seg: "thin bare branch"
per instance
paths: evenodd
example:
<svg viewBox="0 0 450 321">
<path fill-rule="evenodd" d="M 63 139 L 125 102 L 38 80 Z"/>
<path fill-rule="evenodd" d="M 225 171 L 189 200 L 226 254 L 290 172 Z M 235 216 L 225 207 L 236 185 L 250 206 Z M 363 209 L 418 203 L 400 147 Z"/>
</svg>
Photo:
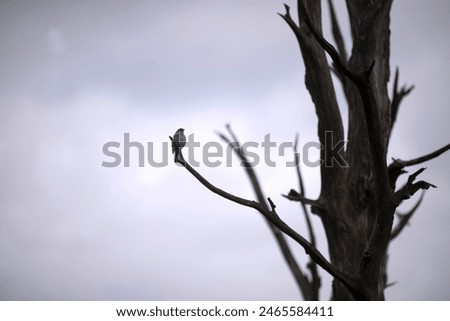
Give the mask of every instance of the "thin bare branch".
<svg viewBox="0 0 450 321">
<path fill-rule="evenodd" d="M 406 161 L 398 159 L 394 159 L 394 163 L 390 164 L 390 166 L 396 163 L 403 167 L 405 167 L 420 164 L 427 161 L 431 160 L 439 156 L 450 149 L 450 144 L 448 144 L 435 151 L 420 157 L 414 158 L 416 159 L 406 160 Z"/>
<path fill-rule="evenodd" d="M 282 232 L 268 221 L 267 221 L 269 226 L 275 237 L 285 260 L 291 271 L 297 283 L 304 300 L 309 301 L 317 300 L 311 288 L 311 285 L 307 276 L 303 272 L 297 262 Z"/>
<path fill-rule="evenodd" d="M 396 283 L 397 285 L 397 281 L 393 281 L 395 282 L 391 282 L 385 285 L 387 286 L 383 287 L 386 289 L 395 285 Z"/>
<path fill-rule="evenodd" d="M 298 135 L 297 133 L 295 140 L 294 147 L 294 151 L 295 163 L 299 165 L 296 166 L 297 178 L 298 176 L 300 195 L 305 195 L 305 191 L 302 174 L 301 172 L 299 156 L 298 149 Z M 311 242 L 314 247 L 316 246 L 316 240 L 314 231 L 309 214 L 307 210 L 305 202 L 300 202 L 305 218 L 307 225 L 309 236 L 309 238 Z"/>
<path fill-rule="evenodd" d="M 299 183 L 299 188 L 300 194 L 304 195 L 304 185 L 303 178 L 301 173 L 300 164 L 300 154 L 298 151 L 298 149 L 299 137 L 298 132 L 295 137 L 294 146 L 294 150 L 295 164 L 297 164 L 296 169 L 298 179 Z"/>
<path fill-rule="evenodd" d="M 391 113 L 391 131 L 389 132 L 392 132 L 392 128 L 396 120 L 400 104 L 404 97 L 405 97 L 414 89 L 414 85 L 408 86 L 410 87 L 404 86 L 400 89 L 398 87 L 399 71 L 398 66 L 396 69 L 393 86 L 392 92 Z"/>
<path fill-rule="evenodd" d="M 269 202 L 272 206 L 272 210 L 268 210 L 267 207 L 257 202 L 239 197 L 229 193 L 217 187 L 212 184 L 202 176 L 184 160 L 181 150 L 176 161 L 188 170 L 196 179 L 212 192 L 229 200 L 238 204 L 255 209 L 259 212 L 273 224 L 274 226 L 294 240 L 304 248 L 306 254 L 310 255 L 313 260 L 326 271 L 341 282 L 354 296 L 357 299 L 364 299 L 364 295 L 359 290 L 356 281 L 337 269 L 322 255 L 320 251 L 311 245 L 308 241 L 289 226 L 279 217 L 271 200 Z"/>
<path fill-rule="evenodd" d="M 450 144 L 448 144 L 435 151 L 420 157 L 413 159 L 409 160 L 393 159 L 393 161 L 388 167 L 388 171 L 391 188 L 395 191 L 396 182 L 399 176 L 405 173 L 404 167 L 420 164 L 433 159 L 439 156 L 450 149 Z"/>
<path fill-rule="evenodd" d="M 336 14 L 333 3 L 333 0 L 328 0 L 328 2 L 330 10 L 330 14 L 332 29 L 333 36 L 337 46 L 340 57 L 345 61 L 347 61 L 348 56 L 346 51 L 345 44 Z"/>
<path fill-rule="evenodd" d="M 425 181 L 419 181 L 415 183 L 414 182 L 418 175 L 422 173 L 426 168 L 421 168 L 410 175 L 408 179 L 406 184 L 394 194 L 394 203 L 396 207 L 404 200 L 408 199 L 416 193 L 420 189 L 426 190 L 430 188 L 430 187 L 437 188 L 436 186 L 432 184 Z"/>
<path fill-rule="evenodd" d="M 284 20 L 288 25 L 294 33 L 299 40 L 303 37 L 301 33 L 299 28 L 293 19 L 290 13 L 290 8 L 288 5 L 284 4 L 285 9 L 286 13 L 284 14 L 278 13 L 278 15 L 284 19 Z"/>
<path fill-rule="evenodd" d="M 311 285 L 307 277 L 303 272 L 297 262 L 285 238 L 283 233 L 266 219 L 266 221 L 277 242 L 285 260 L 289 267 L 305 300 L 318 300 L 317 296 L 314 296 Z M 267 211 L 269 211 L 265 197 L 255 171 L 253 167 L 247 166 L 249 163 L 247 157 L 242 149 L 241 149 L 239 141 L 229 124 L 226 125 L 227 130 L 233 141 L 232 141 L 225 135 L 219 132 L 217 133 L 221 139 L 227 143 L 232 145 L 233 150 L 240 159 L 250 180 L 252 186 L 258 200 L 258 202 L 264 206 Z"/>
<path fill-rule="evenodd" d="M 413 215 L 419 207 L 421 204 L 424 197 L 425 191 L 422 191 L 420 198 L 411 210 L 404 214 L 402 214 L 398 213 L 399 219 L 400 218 L 398 223 L 397 224 L 392 230 L 390 238 L 391 241 L 397 237 L 407 225 Z"/>
<path fill-rule="evenodd" d="M 314 207 L 319 210 L 323 210 L 324 208 L 321 202 L 317 200 L 313 200 L 305 197 L 304 196 L 293 189 L 291 189 L 288 195 L 282 194 L 282 196 L 292 201 L 297 201 L 303 203 L 307 205 L 310 205 Z"/>
<path fill-rule="evenodd" d="M 229 132 L 231 137 L 233 141 L 230 141 L 224 134 L 218 133 L 219 137 L 233 147 L 233 150 L 240 159 L 241 163 L 244 167 L 247 174 L 249 178 L 258 200 L 260 203 L 266 205 L 265 200 L 264 194 L 262 190 L 261 185 L 258 180 L 255 172 L 253 168 L 249 165 L 250 163 L 247 158 L 240 146 L 240 144 L 237 138 L 231 129 L 231 128 L 228 124 L 226 127 Z"/>
<path fill-rule="evenodd" d="M 310 17 L 309 13 L 304 5 L 303 1 L 298 1 L 300 12 L 304 13 L 302 17 L 307 25 L 311 33 L 322 48 L 326 51 L 333 61 L 337 69 L 343 74 L 350 79 L 355 82 L 359 82 L 360 78 L 355 74 L 340 56 L 338 52 L 331 43 L 328 42 L 319 32 L 313 24 Z"/>
<path fill-rule="evenodd" d="M 300 135 L 296 134 L 294 145 L 294 150 L 295 164 L 297 164 L 296 169 L 299 185 L 300 194 L 305 195 L 305 191 L 302 174 L 301 173 L 300 162 L 298 150 L 299 136 Z M 312 278 L 311 283 L 312 291 L 318 298 L 319 290 L 321 285 L 321 281 L 320 277 L 317 272 L 317 266 L 315 262 L 311 259 L 308 265 L 309 269 L 310 269 Z M 310 242 L 311 242 L 312 246 L 316 247 L 316 240 L 314 231 L 310 217 L 310 215 L 304 202 L 300 202 L 301 207 L 307 224 L 307 228 Z"/>
</svg>

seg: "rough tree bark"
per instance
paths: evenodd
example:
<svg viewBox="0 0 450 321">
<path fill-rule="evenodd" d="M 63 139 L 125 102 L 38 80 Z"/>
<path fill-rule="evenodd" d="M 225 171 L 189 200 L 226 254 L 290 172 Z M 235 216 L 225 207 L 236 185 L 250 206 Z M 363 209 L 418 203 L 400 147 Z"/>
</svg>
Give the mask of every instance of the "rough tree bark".
<svg viewBox="0 0 450 321">
<path fill-rule="evenodd" d="M 291 15 L 290 8 L 285 4 L 285 13 L 280 15 L 292 30 L 298 42 L 306 72 L 305 83 L 313 101 L 318 119 L 318 138 L 323 147 L 321 151 L 321 193 L 317 200 L 308 199 L 305 195 L 302 177 L 298 167 L 299 188 L 291 190 L 286 198 L 299 202 L 306 219 L 309 235 L 309 241 L 296 232 L 281 220 L 270 197 L 267 202 L 253 168 L 246 165 L 246 170 L 256 194 L 257 201 L 243 199 L 228 193 L 212 185 L 185 161 L 181 153 L 176 161 L 180 163 L 203 184 L 213 192 L 242 205 L 254 208 L 264 216 L 273 232 L 305 300 L 318 300 L 321 282 L 316 265 L 333 275 L 332 300 L 383 300 L 387 281 L 386 269 L 389 243 L 400 233 L 420 204 L 422 197 L 410 212 L 401 216 L 397 226 L 393 226 L 396 207 L 418 191 L 436 186 L 424 181 L 415 182 L 418 175 L 423 172 L 423 168 L 410 175 L 405 185 L 397 189 L 396 182 L 399 176 L 405 172 L 405 167 L 419 164 L 438 156 L 449 149 L 449 145 L 427 155 L 407 161 L 397 159 L 387 165 L 387 153 L 390 137 L 402 99 L 409 94 L 413 87 L 398 87 L 398 69 L 395 75 L 392 97 L 388 94 L 390 37 L 390 11 L 393 0 L 346 0 L 352 38 L 352 51 L 348 55 L 331 0 L 329 0 L 332 30 L 335 46 L 322 37 L 322 15 L 321 0 L 298 0 L 297 23 Z M 334 142 L 344 139 L 343 123 L 332 79 L 333 71 L 342 84 L 348 106 L 348 143 L 342 157 L 349 166 L 324 166 L 333 161 L 334 153 L 333 146 L 327 142 L 327 133 L 332 132 Z M 321 218 L 328 242 L 329 261 L 317 250 L 307 207 Z M 309 272 L 303 271 L 297 263 L 285 239 L 286 234 L 302 246 L 310 257 Z M 222 140 L 234 145 L 234 149 L 244 164 L 248 163 L 235 135 L 228 126 L 230 139 L 221 133 Z M 332 66 L 328 63 L 327 55 L 332 61 Z"/>
</svg>

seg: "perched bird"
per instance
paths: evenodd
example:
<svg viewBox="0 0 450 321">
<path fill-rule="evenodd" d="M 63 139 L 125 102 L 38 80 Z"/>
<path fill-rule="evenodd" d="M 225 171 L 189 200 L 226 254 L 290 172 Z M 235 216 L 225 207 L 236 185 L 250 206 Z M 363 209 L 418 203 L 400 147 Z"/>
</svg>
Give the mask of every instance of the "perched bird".
<svg viewBox="0 0 450 321">
<path fill-rule="evenodd" d="M 174 137 L 169 136 L 172 142 L 172 153 L 174 153 L 175 158 L 175 162 L 177 161 L 179 153 L 180 153 L 181 149 L 185 146 L 186 142 L 186 137 L 184 133 L 184 129 L 183 128 L 179 128 L 174 135 Z"/>
</svg>

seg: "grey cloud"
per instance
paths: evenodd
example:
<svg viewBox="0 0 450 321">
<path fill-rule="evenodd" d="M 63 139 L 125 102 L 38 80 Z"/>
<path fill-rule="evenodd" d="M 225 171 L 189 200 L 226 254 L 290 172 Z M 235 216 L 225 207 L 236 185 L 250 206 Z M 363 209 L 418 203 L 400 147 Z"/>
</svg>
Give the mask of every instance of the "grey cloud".
<svg viewBox="0 0 450 321">
<path fill-rule="evenodd" d="M 121 138 L 126 131 L 140 141 L 164 141 L 181 125 L 204 140 L 217 139 L 213 133 L 229 121 L 243 140 L 261 141 L 268 131 L 279 140 L 290 141 L 299 130 L 303 141 L 316 140 L 316 117 L 303 81 L 302 64 L 294 37 L 275 12 L 284 10 L 281 1 L 189 1 L 27 2 L 8 1 L 0 3 L 0 129 L 2 157 L 0 193 L 0 299 L 118 299 L 163 300 L 204 299 L 297 300 L 300 296 L 265 224 L 257 213 L 230 203 L 210 193 L 182 169 L 172 164 L 167 168 L 126 168 L 106 169 L 101 167 L 103 143 Z M 412 158 L 448 143 L 449 97 L 445 85 L 449 72 L 446 33 L 448 29 L 448 2 L 395 1 L 393 10 L 392 27 L 392 65 L 400 65 L 402 82 L 415 83 L 417 88 L 402 106 L 390 153 L 392 157 Z M 436 184 L 440 188 L 428 191 L 422 208 L 393 246 L 390 262 L 391 279 L 400 283 L 387 290 L 388 299 L 449 299 L 447 263 L 449 238 L 446 193 L 449 189 L 447 155 L 429 163 L 423 178 Z M 297 183 L 290 169 L 259 167 L 258 171 L 268 194 L 272 196 L 284 218 L 301 231 L 304 227 L 296 207 L 280 196 Z M 252 192 L 240 167 L 214 169 L 200 168 L 203 174 L 224 189 L 251 199 Z M 310 196 L 319 193 L 317 170 L 304 169 Z M 321 249 L 326 252 L 325 238 L 322 233 L 319 238 Z M 302 250 L 298 249 L 299 260 L 304 265 L 306 261 Z M 325 288 L 323 298 L 328 299 L 329 288 Z"/>
</svg>

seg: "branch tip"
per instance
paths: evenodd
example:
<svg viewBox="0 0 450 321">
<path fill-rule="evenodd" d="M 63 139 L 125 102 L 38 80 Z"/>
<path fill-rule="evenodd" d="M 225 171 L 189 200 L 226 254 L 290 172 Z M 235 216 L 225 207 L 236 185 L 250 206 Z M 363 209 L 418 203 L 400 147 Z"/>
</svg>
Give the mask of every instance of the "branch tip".
<svg viewBox="0 0 450 321">
<path fill-rule="evenodd" d="M 397 91 L 398 87 L 399 72 L 399 68 L 397 65 L 394 78 L 393 89 L 393 97 Z"/>
<path fill-rule="evenodd" d="M 269 196 L 267 199 L 271 207 L 273 213 L 274 209 L 275 211 L 276 206 L 273 202 Z"/>
<path fill-rule="evenodd" d="M 423 167 L 421 168 L 409 176 L 407 183 L 410 184 L 414 182 L 414 181 L 417 177 L 419 175 L 424 171 L 426 170 L 426 167 Z"/>
</svg>

